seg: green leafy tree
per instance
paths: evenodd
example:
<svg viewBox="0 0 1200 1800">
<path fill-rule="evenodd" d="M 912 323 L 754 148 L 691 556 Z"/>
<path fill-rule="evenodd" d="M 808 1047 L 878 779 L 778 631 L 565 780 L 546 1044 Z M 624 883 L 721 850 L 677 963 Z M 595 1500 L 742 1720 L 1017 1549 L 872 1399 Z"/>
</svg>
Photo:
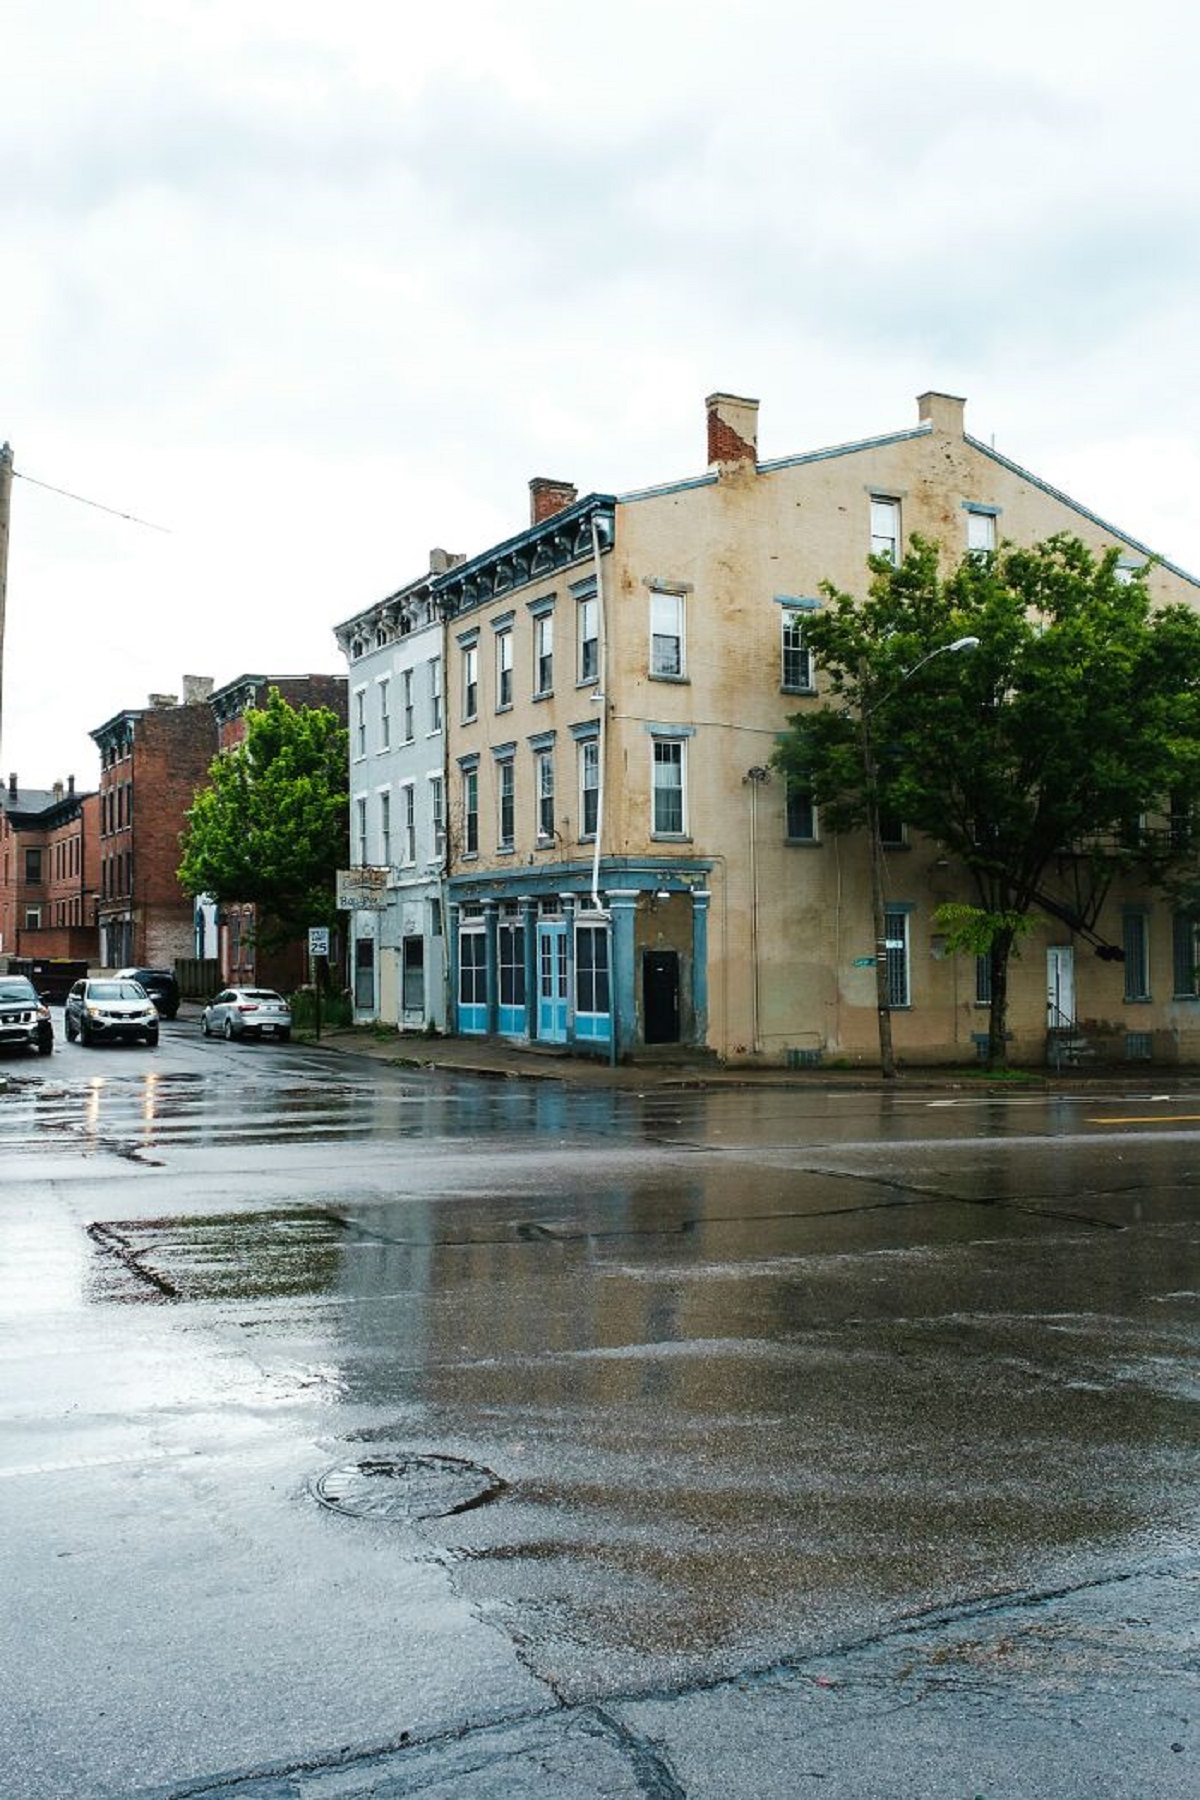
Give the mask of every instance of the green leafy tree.
<svg viewBox="0 0 1200 1800">
<path fill-rule="evenodd" d="M 1035 912 L 1046 909 L 1084 930 L 1091 929 L 1116 871 L 1138 864 L 1159 883 L 1178 859 L 1171 833 L 1144 830 L 1143 818 L 1194 805 L 1200 789 L 1200 616 L 1182 604 L 1154 610 L 1142 571 L 1126 580 L 1115 550 L 1096 556 L 1074 537 L 1058 536 L 1032 548 L 1005 546 L 991 556 L 969 556 L 943 578 L 936 544 L 917 538 L 900 565 L 872 558 L 868 597 L 863 601 L 826 584 L 823 610 L 807 625 L 807 641 L 824 673 L 826 704 L 796 715 L 773 760 L 788 778 L 809 788 L 831 830 L 848 832 L 890 812 L 933 839 L 967 871 L 975 904 L 942 917 L 951 947 L 989 955 L 991 976 L 988 1065 L 1005 1065 L 1008 962 Z M 978 641 L 969 654 L 942 655 L 966 639 Z"/>
<path fill-rule="evenodd" d="M 181 840 L 180 884 L 189 895 L 210 894 L 221 904 L 253 902 L 257 908 L 259 940 L 267 947 L 291 941 L 311 924 L 335 923 L 335 871 L 344 864 L 348 834 L 348 734 L 333 711 L 325 708 L 292 708 L 273 687 L 265 707 L 247 713 L 245 740 L 210 764 L 208 785 L 196 793 Z"/>
</svg>

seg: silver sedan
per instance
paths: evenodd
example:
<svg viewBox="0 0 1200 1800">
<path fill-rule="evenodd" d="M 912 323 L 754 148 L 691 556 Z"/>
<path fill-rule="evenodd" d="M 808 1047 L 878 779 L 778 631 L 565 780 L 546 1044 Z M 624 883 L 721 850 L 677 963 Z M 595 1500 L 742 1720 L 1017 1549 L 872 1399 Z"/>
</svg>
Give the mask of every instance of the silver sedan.
<svg viewBox="0 0 1200 1800">
<path fill-rule="evenodd" d="M 201 1032 L 206 1037 L 221 1035 L 227 1040 L 254 1037 L 260 1038 L 273 1037 L 286 1042 L 290 1037 L 292 1020 L 288 1002 L 277 991 L 256 987 L 237 987 L 224 989 L 204 1009 L 201 1020 Z"/>
</svg>

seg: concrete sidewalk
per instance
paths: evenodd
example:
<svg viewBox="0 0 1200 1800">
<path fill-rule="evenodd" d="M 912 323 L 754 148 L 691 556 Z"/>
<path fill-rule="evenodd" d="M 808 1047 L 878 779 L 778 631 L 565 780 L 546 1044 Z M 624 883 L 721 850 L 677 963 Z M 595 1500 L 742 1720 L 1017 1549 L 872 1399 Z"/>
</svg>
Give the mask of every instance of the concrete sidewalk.
<svg viewBox="0 0 1200 1800">
<path fill-rule="evenodd" d="M 497 1079 L 549 1080 L 627 1091 L 691 1088 L 777 1089 L 811 1094 L 845 1089 L 884 1093 L 954 1092 L 963 1094 L 1200 1092 L 1200 1068 L 1147 1069 L 1142 1065 L 1055 1073 L 1022 1069 L 1006 1077 L 990 1076 L 969 1066 L 904 1068 L 888 1083 L 871 1067 L 795 1069 L 747 1065 L 726 1066 L 704 1052 L 652 1053 L 644 1060 L 612 1064 L 603 1059 L 565 1054 L 540 1046 L 468 1038 L 408 1036 L 385 1026 L 324 1029 L 318 1041 L 306 1033 L 294 1040 L 318 1049 L 361 1055 L 396 1066 Z"/>
</svg>

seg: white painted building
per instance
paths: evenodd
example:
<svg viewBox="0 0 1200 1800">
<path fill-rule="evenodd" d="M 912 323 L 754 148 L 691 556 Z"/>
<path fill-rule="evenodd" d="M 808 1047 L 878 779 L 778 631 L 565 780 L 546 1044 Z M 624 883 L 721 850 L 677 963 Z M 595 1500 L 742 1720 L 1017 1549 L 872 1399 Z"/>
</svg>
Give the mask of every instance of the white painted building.
<svg viewBox="0 0 1200 1800">
<path fill-rule="evenodd" d="M 444 881 L 446 850 L 446 800 L 443 629 L 432 591 L 432 581 L 462 560 L 435 549 L 428 573 L 334 628 L 348 663 L 350 840 L 348 866 L 352 870 L 386 869 L 382 903 L 346 915 L 355 1021 L 381 1021 L 408 1032 L 447 1028 Z"/>
</svg>

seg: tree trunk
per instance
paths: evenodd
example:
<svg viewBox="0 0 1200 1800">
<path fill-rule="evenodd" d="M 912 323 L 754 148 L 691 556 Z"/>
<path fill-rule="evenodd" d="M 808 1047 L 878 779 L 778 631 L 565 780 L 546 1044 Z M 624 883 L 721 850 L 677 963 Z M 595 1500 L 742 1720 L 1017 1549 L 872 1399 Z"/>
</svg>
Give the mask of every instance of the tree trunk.
<svg viewBox="0 0 1200 1800">
<path fill-rule="evenodd" d="M 1015 935 L 1010 929 L 999 933 L 993 940 L 989 951 L 991 988 L 986 1066 L 989 1071 L 1004 1071 L 1007 1067 L 1007 984 L 1009 963 Z"/>
</svg>

